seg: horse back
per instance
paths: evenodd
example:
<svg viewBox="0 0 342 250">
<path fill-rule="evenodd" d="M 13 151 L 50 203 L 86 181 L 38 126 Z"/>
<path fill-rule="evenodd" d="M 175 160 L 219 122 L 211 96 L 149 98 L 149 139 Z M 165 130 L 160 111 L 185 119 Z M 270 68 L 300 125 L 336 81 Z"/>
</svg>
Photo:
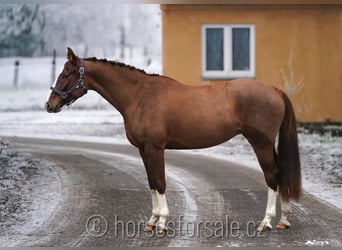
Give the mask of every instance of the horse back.
<svg viewBox="0 0 342 250">
<path fill-rule="evenodd" d="M 173 91 L 171 86 L 168 102 L 167 117 L 169 121 L 169 131 L 180 131 L 184 131 L 186 135 L 193 135 L 213 144 L 224 142 L 239 133 L 248 134 L 250 131 L 260 133 L 272 140 L 278 132 L 284 115 L 284 103 L 280 95 L 280 91 L 271 85 L 258 81 L 250 79 L 238 79 L 206 86 L 191 86 L 175 85 Z"/>
</svg>

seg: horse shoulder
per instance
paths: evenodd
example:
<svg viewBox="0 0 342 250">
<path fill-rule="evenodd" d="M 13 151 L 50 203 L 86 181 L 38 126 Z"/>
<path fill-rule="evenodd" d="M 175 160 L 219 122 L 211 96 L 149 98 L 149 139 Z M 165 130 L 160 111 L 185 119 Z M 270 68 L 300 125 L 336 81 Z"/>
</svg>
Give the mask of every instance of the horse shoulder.
<svg viewBox="0 0 342 250">
<path fill-rule="evenodd" d="M 135 103 L 131 105 L 126 114 L 124 118 L 124 123 L 125 127 L 126 135 L 131 144 L 137 147 L 141 146 L 147 141 L 154 141 L 157 147 L 161 147 L 165 144 L 166 132 L 166 127 L 163 121 L 165 114 L 165 106 L 163 103 L 164 98 L 160 86 L 154 86 L 150 84 L 141 89 L 139 94 L 136 99 Z"/>
</svg>

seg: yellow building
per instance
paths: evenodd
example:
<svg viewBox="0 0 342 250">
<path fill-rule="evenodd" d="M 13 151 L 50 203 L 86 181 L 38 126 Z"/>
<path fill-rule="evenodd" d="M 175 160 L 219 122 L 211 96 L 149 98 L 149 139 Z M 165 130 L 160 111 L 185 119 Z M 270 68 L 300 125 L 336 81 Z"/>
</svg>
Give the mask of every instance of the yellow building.
<svg viewBox="0 0 342 250">
<path fill-rule="evenodd" d="M 264 81 L 284 90 L 290 97 L 293 103 L 298 121 L 342 121 L 341 103 L 342 93 L 342 5 L 324 4 L 304 4 L 274 5 L 266 4 L 240 5 L 236 4 L 216 5 L 167 5 L 161 5 L 163 26 L 163 74 L 188 84 L 211 84 L 217 81 L 225 81 L 235 78 L 249 77 Z"/>
</svg>

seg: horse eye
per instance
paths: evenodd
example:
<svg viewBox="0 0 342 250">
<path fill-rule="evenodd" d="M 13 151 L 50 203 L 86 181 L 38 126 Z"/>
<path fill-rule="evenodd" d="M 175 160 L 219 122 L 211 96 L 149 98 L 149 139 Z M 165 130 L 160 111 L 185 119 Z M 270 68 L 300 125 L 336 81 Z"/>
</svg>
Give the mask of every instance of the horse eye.
<svg viewBox="0 0 342 250">
<path fill-rule="evenodd" d="M 63 78 L 69 77 L 69 76 L 75 72 L 76 71 L 69 67 L 66 67 L 64 71 L 62 77 L 63 75 Z"/>
<path fill-rule="evenodd" d="M 70 72 L 70 67 L 68 66 L 65 67 L 65 72 L 68 73 Z"/>
</svg>

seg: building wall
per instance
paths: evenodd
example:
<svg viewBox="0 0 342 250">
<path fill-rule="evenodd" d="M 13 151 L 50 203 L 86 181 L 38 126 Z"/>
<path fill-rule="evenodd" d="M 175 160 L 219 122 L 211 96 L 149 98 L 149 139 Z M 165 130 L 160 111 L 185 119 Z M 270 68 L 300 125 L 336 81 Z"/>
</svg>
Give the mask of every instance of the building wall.
<svg viewBox="0 0 342 250">
<path fill-rule="evenodd" d="M 226 23 L 242 23 L 255 24 L 255 65 L 256 79 L 267 82 L 284 90 L 289 93 L 284 86 L 284 75 L 294 83 L 298 84 L 302 78 L 303 87 L 295 92 L 291 97 L 299 121 L 324 121 L 328 119 L 335 121 L 342 121 L 341 97 L 342 93 L 342 6 L 336 5 L 190 5 L 162 5 L 163 31 L 163 73 L 184 83 L 191 84 L 208 84 L 209 80 L 201 79 L 201 25 L 213 23 L 221 24 Z"/>
</svg>

